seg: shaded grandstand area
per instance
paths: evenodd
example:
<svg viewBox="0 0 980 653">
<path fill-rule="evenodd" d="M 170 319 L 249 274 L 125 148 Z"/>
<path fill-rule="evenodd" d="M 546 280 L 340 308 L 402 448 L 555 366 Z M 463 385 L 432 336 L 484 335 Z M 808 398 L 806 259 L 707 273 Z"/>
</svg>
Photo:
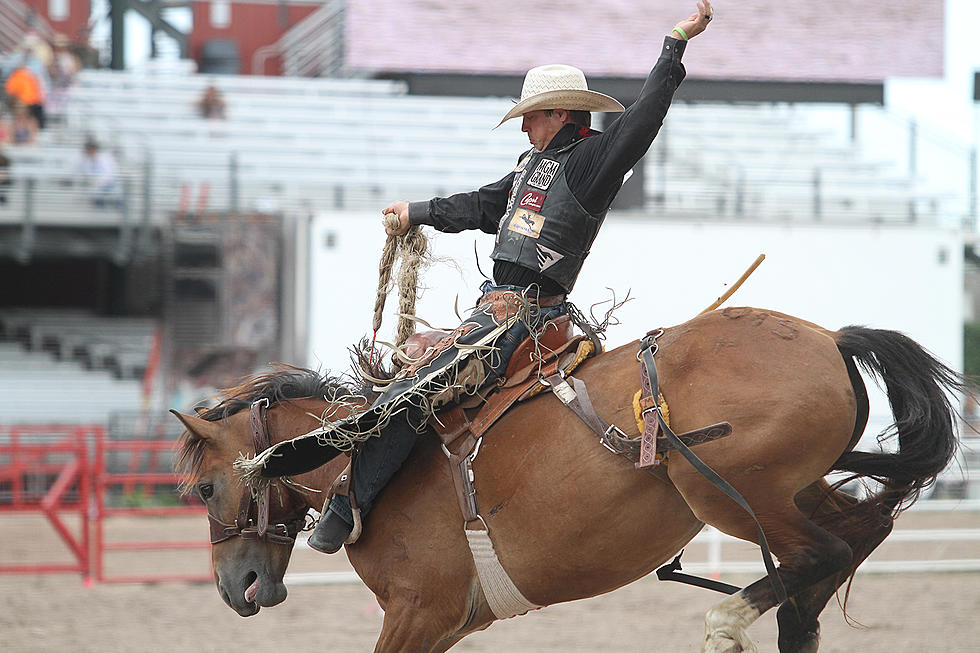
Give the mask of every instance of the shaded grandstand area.
<svg viewBox="0 0 980 653">
<path fill-rule="evenodd" d="M 317 212 L 326 209 L 374 208 L 394 197 L 425 197 L 467 190 L 502 176 L 528 145 L 516 122 L 491 130 L 509 105 L 508 99 L 409 95 L 406 83 L 380 80 L 267 78 L 83 71 L 64 111 L 62 124 L 44 133 L 41 147 L 10 149 L 13 186 L 0 210 L 0 224 L 21 224 L 25 218 L 38 226 L 115 226 L 135 233 L 166 222 L 174 213 L 201 210 Z M 749 103 L 677 103 L 672 108 L 663 132 L 645 162 L 645 174 L 632 182 L 633 208 L 656 210 L 658 214 L 712 219 L 934 221 L 967 212 L 966 171 L 943 188 L 917 178 L 905 146 L 911 125 L 875 106 Z M 94 207 L 72 178 L 72 164 L 87 136 L 96 136 L 120 161 L 123 201 L 107 208 Z M 228 108 L 225 120 L 204 120 L 196 113 L 195 102 L 210 84 L 221 90 Z M 884 128 L 898 145 L 889 153 L 864 148 L 862 139 L 877 135 Z M 958 171 L 966 165 L 964 153 L 953 148 L 946 156 Z M 922 133 L 922 151 L 937 141 Z"/>
</svg>

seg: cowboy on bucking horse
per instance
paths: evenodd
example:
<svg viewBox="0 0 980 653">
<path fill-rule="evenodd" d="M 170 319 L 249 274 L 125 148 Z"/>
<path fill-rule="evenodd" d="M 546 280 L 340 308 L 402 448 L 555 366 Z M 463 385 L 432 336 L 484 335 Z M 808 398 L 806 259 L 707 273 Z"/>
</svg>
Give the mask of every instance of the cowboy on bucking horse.
<svg viewBox="0 0 980 653">
<path fill-rule="evenodd" d="M 533 148 L 521 155 L 515 168 L 506 176 L 475 191 L 419 202 L 398 201 L 384 209 L 388 236 L 403 236 L 414 225 L 428 225 L 449 234 L 475 228 L 495 235 L 493 279 L 481 285 L 483 296 L 461 326 L 443 344 L 401 371 L 367 410 L 328 423 L 320 430 L 270 448 L 254 459 L 265 478 L 299 474 L 317 468 L 341 451 L 357 447 L 350 477 L 361 519 L 367 515 L 380 492 L 404 462 L 435 408 L 432 398 L 464 386 L 471 392 L 502 375 L 516 347 L 550 320 L 567 313 L 566 296 L 571 291 L 610 206 L 634 165 L 648 150 L 661 127 L 675 91 L 686 75 L 682 59 L 688 40 L 703 32 L 712 18 L 712 4 L 707 0 L 697 2 L 698 11 L 676 25 L 664 40 L 660 54 L 636 101 L 626 110 L 616 99 L 588 89 L 584 73 L 573 66 L 555 64 L 536 67 L 526 73 L 520 99 L 497 125 L 519 116 Z M 311 547 L 326 554 L 338 551 L 351 534 L 355 521 L 350 500 L 343 494 L 333 496 L 308 541 Z M 623 112 L 602 132 L 591 129 L 591 112 Z M 472 361 L 478 365 L 474 379 Z"/>
</svg>

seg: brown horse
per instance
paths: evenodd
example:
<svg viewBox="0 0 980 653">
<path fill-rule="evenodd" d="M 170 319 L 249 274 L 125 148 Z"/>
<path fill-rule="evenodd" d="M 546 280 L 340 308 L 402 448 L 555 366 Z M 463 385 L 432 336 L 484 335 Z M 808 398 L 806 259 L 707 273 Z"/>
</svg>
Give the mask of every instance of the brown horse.
<svg viewBox="0 0 980 653">
<path fill-rule="evenodd" d="M 697 446 L 696 452 L 747 499 L 764 529 L 789 599 L 778 609 L 779 650 L 784 653 L 817 651 L 818 616 L 831 596 L 891 531 L 893 520 L 950 461 L 957 443 L 949 392 L 964 390 L 959 376 L 900 333 L 849 326 L 835 333 L 790 316 L 749 308 L 734 308 L 703 315 L 666 331 L 659 341 L 658 366 L 674 429 L 679 432 L 726 420 L 735 428 L 731 436 Z M 547 393 L 513 409 L 489 432 L 474 464 L 479 504 L 499 558 L 514 584 L 529 601 L 541 606 L 602 594 L 645 576 L 680 550 L 706 523 L 743 540 L 757 541 L 756 527 L 748 515 L 674 452 L 661 478 L 635 469 L 630 462 L 609 452 L 572 412 Z M 445 651 L 469 633 L 486 628 L 497 618 L 489 608 L 466 539 L 447 464 L 436 437 L 421 436 L 413 454 L 376 503 L 358 543 L 346 547 L 352 565 L 386 612 L 376 651 Z M 274 443 L 308 432 L 344 389 L 314 372 L 292 368 L 251 379 L 228 394 L 222 404 L 199 417 L 179 416 L 188 429 L 182 439 L 180 462 L 188 486 L 203 495 L 214 522 L 233 523 L 244 490 L 231 466 L 240 452 L 253 450 L 247 409 L 252 401 L 270 399 L 266 426 Z M 285 600 L 283 577 L 291 551 L 291 537 L 268 541 L 232 530 L 212 548 L 216 585 L 226 603 L 244 617 Z M 639 386 L 636 342 L 596 357 L 577 370 L 603 419 L 636 434 L 632 397 Z M 707 613 L 704 650 L 715 653 L 755 649 L 744 629 L 778 601 L 770 579 L 763 578 L 717 604 Z M 866 424 L 869 403 L 855 361 L 883 380 L 894 413 L 898 443 L 895 453 L 851 452 Z M 281 483 L 272 489 L 272 523 L 321 506 L 324 497 Z M 823 477 L 834 469 L 875 481 L 873 491 L 861 500 L 830 486 Z M 291 480 L 324 491 L 347 462 L 340 456 L 321 468 Z"/>
</svg>

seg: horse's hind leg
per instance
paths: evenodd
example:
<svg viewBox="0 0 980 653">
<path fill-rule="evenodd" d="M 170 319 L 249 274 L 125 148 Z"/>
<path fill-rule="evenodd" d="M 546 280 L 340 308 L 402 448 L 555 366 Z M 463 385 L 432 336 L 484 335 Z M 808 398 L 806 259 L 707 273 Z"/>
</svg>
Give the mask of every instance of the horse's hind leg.
<svg viewBox="0 0 980 653">
<path fill-rule="evenodd" d="M 892 530 L 893 520 L 888 512 L 867 504 L 858 504 L 857 500 L 838 492 L 829 493 L 828 485 L 822 481 L 803 491 L 797 499 L 799 507 L 809 514 L 814 514 L 814 522 L 847 542 L 853 553 L 852 562 L 849 569 L 829 577 L 800 592 L 782 605 L 777 612 L 779 651 L 783 653 L 816 653 L 819 640 L 819 615 L 840 586 L 850 578 L 856 569 L 885 538 Z"/>
<path fill-rule="evenodd" d="M 756 482 L 738 489 L 753 507 L 766 535 L 771 551 L 779 560 L 778 574 L 788 596 L 794 596 L 828 577 L 851 568 L 852 551 L 847 542 L 814 523 L 793 502 L 794 491 L 775 488 L 756 478 Z M 756 650 L 745 629 L 760 616 L 779 603 L 770 579 L 766 577 L 750 585 L 712 608 L 706 615 L 705 653 L 734 653 Z M 717 490 L 711 486 L 692 469 L 674 465 L 670 472 L 672 479 L 697 517 L 731 536 L 757 543 L 758 538 L 754 521 Z"/>
<path fill-rule="evenodd" d="M 784 515 L 776 522 L 760 517 L 760 521 L 765 529 L 771 550 L 780 562 L 777 572 L 788 596 L 794 596 L 828 577 L 849 569 L 851 564 L 851 550 L 847 543 L 815 525 L 797 512 L 795 516 Z M 716 605 L 706 614 L 705 653 L 736 653 L 756 650 L 745 630 L 760 616 L 779 603 L 770 579 L 766 577 L 751 584 L 739 592 Z M 780 653 L 788 653 L 793 650 L 780 647 Z"/>
</svg>

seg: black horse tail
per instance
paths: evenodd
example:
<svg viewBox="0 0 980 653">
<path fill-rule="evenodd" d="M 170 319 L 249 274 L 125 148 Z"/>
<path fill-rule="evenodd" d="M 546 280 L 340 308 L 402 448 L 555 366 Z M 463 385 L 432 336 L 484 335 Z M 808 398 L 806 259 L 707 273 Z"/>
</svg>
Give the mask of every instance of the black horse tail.
<svg viewBox="0 0 980 653">
<path fill-rule="evenodd" d="M 939 473 L 950 463 L 958 448 L 958 431 L 955 421 L 957 413 L 952 404 L 952 396 L 966 391 L 969 385 L 961 375 L 945 365 L 909 337 L 894 331 L 849 326 L 839 330 L 836 339 L 837 345 L 845 360 L 852 358 L 865 370 L 883 382 L 895 421 L 893 426 L 879 436 L 879 443 L 897 436 L 897 446 L 895 452 L 875 452 L 847 451 L 833 464 L 833 470 L 851 473 L 855 477 L 871 478 L 881 484 L 882 488 L 871 500 L 877 503 L 894 517 L 917 499 L 922 490 L 934 483 Z"/>
</svg>

